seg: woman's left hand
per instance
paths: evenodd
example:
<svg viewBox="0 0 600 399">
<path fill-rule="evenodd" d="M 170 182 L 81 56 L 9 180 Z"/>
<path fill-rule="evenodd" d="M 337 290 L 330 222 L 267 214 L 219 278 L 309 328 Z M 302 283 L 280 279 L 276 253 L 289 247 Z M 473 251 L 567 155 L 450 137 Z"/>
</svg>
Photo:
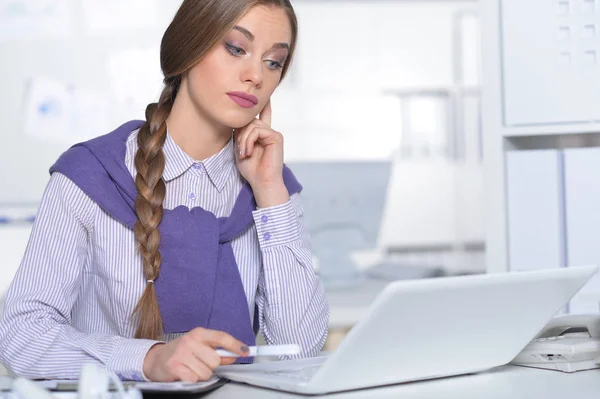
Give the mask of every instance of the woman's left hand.
<svg viewBox="0 0 600 399">
<path fill-rule="evenodd" d="M 283 180 L 283 135 L 271 128 L 271 104 L 269 100 L 257 119 L 255 119 L 241 129 L 235 129 L 236 157 L 237 166 L 241 174 L 251 186 L 254 193 L 257 204 L 261 208 L 283 204 L 289 200 L 289 195 Z"/>
</svg>

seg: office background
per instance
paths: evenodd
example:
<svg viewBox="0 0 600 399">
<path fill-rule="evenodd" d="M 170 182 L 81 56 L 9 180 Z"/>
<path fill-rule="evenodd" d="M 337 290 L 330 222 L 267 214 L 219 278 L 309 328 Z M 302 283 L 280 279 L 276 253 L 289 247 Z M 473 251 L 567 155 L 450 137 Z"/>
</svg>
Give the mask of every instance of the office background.
<svg viewBox="0 0 600 399">
<path fill-rule="evenodd" d="M 600 250 L 596 246 L 600 189 L 596 181 L 599 107 L 597 86 L 599 10 L 598 0 L 502 1 L 503 23 L 520 28 L 503 30 L 493 24 L 479 24 L 483 13 L 500 12 L 480 7 L 486 1 L 332 0 L 294 0 L 301 28 L 297 56 L 289 75 L 273 98 L 273 127 L 286 135 L 286 162 L 305 166 L 321 162 L 351 165 L 344 169 L 349 184 L 366 184 L 366 180 L 352 178 L 368 165 L 390 162 L 383 188 L 375 186 L 372 199 L 355 190 L 356 200 L 339 208 L 337 191 L 310 194 L 312 203 L 321 204 L 317 216 L 336 208 L 360 212 L 370 222 L 368 244 L 357 245 L 351 256 L 357 270 L 367 270 L 385 260 L 388 266 L 380 271 L 384 279 L 401 277 L 403 272 L 441 270 L 443 274 L 479 273 L 554 267 L 600 262 Z M 161 87 L 157 45 L 180 0 L 0 0 L 0 111 L 3 122 L 0 151 L 0 250 L 3 255 L 0 294 L 6 289 L 20 261 L 31 227 L 31 220 L 48 177 L 47 170 L 60 153 L 74 143 L 107 132 L 125 120 L 142 117 L 145 104 L 155 101 Z M 594 279 L 567 311 L 599 311 L 600 281 Z M 539 46 L 525 47 L 518 39 L 525 31 Z M 316 187 L 317 176 L 309 171 L 304 184 Z"/>
<path fill-rule="evenodd" d="M 382 215 L 375 212 L 373 217 L 381 219 L 376 247 L 353 253 L 359 267 L 366 267 L 385 252 L 415 265 L 442 265 L 455 271 L 483 272 L 483 232 L 480 123 L 479 118 L 479 37 L 476 1 L 318 1 L 296 0 L 294 4 L 301 27 L 297 57 L 289 76 L 273 98 L 273 126 L 286 135 L 286 162 L 351 161 L 394 161 Z M 5 93 L 0 97 L 0 107 L 5 126 L 0 154 L 0 209 L 5 223 L 0 228 L 2 252 L 6 255 L 0 290 L 5 290 L 18 263 L 29 234 L 28 218 L 34 213 L 48 177 L 47 169 L 59 154 L 71 144 L 106 132 L 125 120 L 142 117 L 145 104 L 154 101 L 161 87 L 157 43 L 180 1 L 24 1 L 4 0 L 0 2 L 1 83 Z"/>
</svg>

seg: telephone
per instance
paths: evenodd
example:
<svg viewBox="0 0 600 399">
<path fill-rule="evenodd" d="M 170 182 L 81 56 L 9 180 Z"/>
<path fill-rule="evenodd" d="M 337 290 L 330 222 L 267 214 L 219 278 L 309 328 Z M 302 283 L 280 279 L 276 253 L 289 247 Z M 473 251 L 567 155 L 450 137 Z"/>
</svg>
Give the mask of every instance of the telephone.
<svg viewBox="0 0 600 399">
<path fill-rule="evenodd" d="M 511 363 L 515 365 L 554 370 L 571 373 L 578 371 L 600 368 L 600 314 L 589 314 L 585 315 L 568 315 L 555 317 L 547 325 L 521 352 Z"/>
</svg>

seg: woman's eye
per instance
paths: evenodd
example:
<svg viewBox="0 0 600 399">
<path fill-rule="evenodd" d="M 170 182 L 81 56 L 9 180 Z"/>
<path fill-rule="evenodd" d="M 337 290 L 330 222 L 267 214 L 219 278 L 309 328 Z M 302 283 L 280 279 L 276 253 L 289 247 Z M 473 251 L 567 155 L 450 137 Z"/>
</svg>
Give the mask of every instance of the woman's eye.
<svg viewBox="0 0 600 399">
<path fill-rule="evenodd" d="M 244 54 L 245 53 L 244 50 L 238 47 L 228 44 L 226 44 L 226 48 L 232 55 L 236 56 L 240 56 Z"/>
<path fill-rule="evenodd" d="M 267 60 L 268 65 L 269 69 L 274 70 L 281 69 L 282 67 L 281 63 L 275 61 L 269 60 Z"/>
</svg>

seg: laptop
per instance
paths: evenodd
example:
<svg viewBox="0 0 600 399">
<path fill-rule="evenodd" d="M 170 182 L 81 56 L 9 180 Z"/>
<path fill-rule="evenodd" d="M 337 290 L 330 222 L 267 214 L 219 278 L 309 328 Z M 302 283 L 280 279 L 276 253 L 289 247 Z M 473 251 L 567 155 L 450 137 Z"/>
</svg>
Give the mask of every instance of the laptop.
<svg viewBox="0 0 600 399">
<path fill-rule="evenodd" d="M 402 383 L 473 373 L 508 364 L 570 300 L 599 269 L 591 265 L 556 269 L 398 281 L 388 284 L 373 302 L 367 314 L 348 334 L 335 351 L 328 356 L 303 359 L 218 367 L 216 375 L 230 380 L 273 389 L 303 394 L 321 394 Z"/>
</svg>

